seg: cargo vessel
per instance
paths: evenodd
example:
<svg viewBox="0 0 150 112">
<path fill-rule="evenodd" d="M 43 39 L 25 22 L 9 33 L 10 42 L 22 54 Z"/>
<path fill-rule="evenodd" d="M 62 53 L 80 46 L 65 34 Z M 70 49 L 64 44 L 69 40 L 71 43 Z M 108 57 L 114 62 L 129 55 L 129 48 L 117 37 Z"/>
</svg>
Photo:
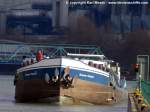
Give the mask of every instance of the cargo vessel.
<svg viewBox="0 0 150 112">
<path fill-rule="evenodd" d="M 117 64 L 111 60 L 107 60 L 104 55 L 88 54 L 74 54 L 68 53 L 67 56 L 63 56 L 55 58 L 43 59 L 36 62 L 32 62 L 25 65 L 17 70 L 14 80 L 15 88 L 15 99 L 20 102 L 36 100 L 46 98 L 56 98 L 59 103 L 63 99 L 60 97 L 65 97 L 73 99 L 73 101 L 82 101 L 94 104 L 111 104 L 119 102 L 124 96 L 124 90 L 120 84 L 120 77 L 119 68 L 118 64 Z"/>
</svg>

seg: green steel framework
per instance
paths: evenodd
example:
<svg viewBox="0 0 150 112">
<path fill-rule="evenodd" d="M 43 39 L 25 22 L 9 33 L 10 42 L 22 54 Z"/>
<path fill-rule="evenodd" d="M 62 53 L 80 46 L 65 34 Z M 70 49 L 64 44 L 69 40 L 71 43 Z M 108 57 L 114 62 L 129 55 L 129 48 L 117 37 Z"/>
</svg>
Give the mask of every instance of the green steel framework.
<svg viewBox="0 0 150 112">
<path fill-rule="evenodd" d="M 141 84 L 141 86 L 142 94 L 147 102 L 148 103 L 150 104 L 150 81 L 143 81 L 142 79 Z"/>
<path fill-rule="evenodd" d="M 150 104 L 150 84 L 149 71 L 150 67 L 149 69 L 149 55 L 137 55 L 137 63 L 140 64 L 140 71 L 144 71 L 144 69 L 142 69 L 142 65 L 143 63 L 141 59 L 143 58 L 148 60 L 145 62 L 148 62 L 147 68 L 148 66 L 147 70 L 148 69 L 146 72 L 146 78 L 142 78 L 141 75 L 142 77 L 142 72 L 140 72 L 136 75 L 139 76 L 139 87 L 142 92 L 142 94 L 144 97 L 145 101 L 149 104 Z"/>
<path fill-rule="evenodd" d="M 17 60 L 21 60 L 24 55 L 28 56 L 29 57 L 35 57 L 36 53 L 39 49 L 42 49 L 44 53 L 44 55 L 48 56 L 52 58 L 60 56 L 66 56 L 68 52 L 69 53 L 74 53 L 81 54 L 79 53 L 94 54 L 102 54 L 101 49 L 99 47 L 92 45 L 82 45 L 66 44 L 43 44 L 45 45 L 38 44 L 34 44 L 18 43 L 0 43 L 0 61 L 8 61 Z"/>
</svg>

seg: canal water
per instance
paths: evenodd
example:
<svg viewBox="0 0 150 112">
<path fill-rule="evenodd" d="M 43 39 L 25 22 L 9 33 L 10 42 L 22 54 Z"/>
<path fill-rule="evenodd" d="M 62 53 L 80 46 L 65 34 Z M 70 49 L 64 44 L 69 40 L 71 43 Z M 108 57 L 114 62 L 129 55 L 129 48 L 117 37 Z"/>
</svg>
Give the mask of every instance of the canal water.
<svg viewBox="0 0 150 112">
<path fill-rule="evenodd" d="M 121 102 L 117 104 L 113 105 L 84 105 L 86 104 L 80 105 L 73 105 L 53 104 L 48 102 L 44 102 L 28 103 L 16 103 L 14 99 L 15 90 L 15 86 L 13 86 L 13 76 L 1 75 L 0 76 L 0 112 L 127 112 L 127 97 Z M 27 91 L 29 91 L 28 89 Z"/>
</svg>

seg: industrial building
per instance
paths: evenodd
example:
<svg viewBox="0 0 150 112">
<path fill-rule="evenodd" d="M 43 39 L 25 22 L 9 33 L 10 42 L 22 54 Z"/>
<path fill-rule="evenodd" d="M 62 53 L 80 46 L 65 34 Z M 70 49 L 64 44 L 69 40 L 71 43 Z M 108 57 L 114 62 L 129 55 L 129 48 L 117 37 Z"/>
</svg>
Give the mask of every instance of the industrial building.
<svg viewBox="0 0 150 112">
<path fill-rule="evenodd" d="M 82 15 L 83 13 L 88 17 L 89 17 L 92 22 L 95 23 L 96 27 L 100 27 L 105 25 L 109 23 L 112 29 L 112 32 L 119 34 L 132 32 L 141 29 L 148 30 L 149 32 L 150 28 L 150 0 L 146 0 L 146 2 L 149 4 L 141 4 L 123 5 L 124 4 L 118 5 L 111 5 L 106 3 L 105 5 L 88 5 L 83 7 L 83 5 L 73 5 L 69 7 L 69 14 L 72 13 L 75 17 L 73 18 L 77 18 L 76 15 Z M 122 0 L 125 1 L 132 1 L 130 0 Z M 108 1 L 110 0 L 106 0 L 106 2 Z M 98 0 L 101 1 L 103 0 Z"/>
<path fill-rule="evenodd" d="M 10 34 L 13 32 L 25 35 L 45 35 L 60 34 L 64 31 L 70 27 L 75 27 L 76 25 L 77 20 L 79 16 L 85 16 L 89 18 L 98 28 L 108 23 L 110 23 L 112 27 L 112 31 L 115 33 L 126 33 L 134 31 L 138 29 L 142 29 L 149 30 L 150 28 L 150 3 L 146 5 L 112 5 L 108 4 L 102 5 L 67 5 L 66 3 L 74 0 L 0 0 L 0 34 Z M 127 1 L 131 1 L 129 0 L 124 0 Z M 149 0 L 146 1 L 150 2 Z"/>
<path fill-rule="evenodd" d="M 66 0 L 23 0 L 1 0 L 0 3 L 0 32 L 1 34 L 10 33 L 16 30 L 17 33 L 26 34 L 33 35 L 31 34 L 42 35 L 47 35 L 51 33 L 54 33 L 56 29 L 60 28 L 62 29 L 67 27 L 68 17 L 68 8 L 66 4 L 65 6 Z"/>
</svg>

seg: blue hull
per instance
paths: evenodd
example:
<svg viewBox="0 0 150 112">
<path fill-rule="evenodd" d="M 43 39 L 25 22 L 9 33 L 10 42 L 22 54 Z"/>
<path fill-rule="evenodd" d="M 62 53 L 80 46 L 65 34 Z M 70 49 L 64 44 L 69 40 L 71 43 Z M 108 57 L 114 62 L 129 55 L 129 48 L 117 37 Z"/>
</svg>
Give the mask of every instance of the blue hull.
<svg viewBox="0 0 150 112">
<path fill-rule="evenodd" d="M 66 96 L 76 99 L 78 99 L 89 102 L 97 104 L 106 103 L 110 103 L 106 100 L 111 99 L 111 101 L 115 101 L 117 99 L 119 100 L 123 94 L 118 89 L 114 89 L 114 86 L 112 85 L 109 86 L 110 82 L 112 81 L 111 76 L 108 72 L 105 72 L 101 70 L 91 67 L 86 64 L 76 60 L 66 59 L 63 63 L 62 60 L 64 59 L 57 58 L 59 59 L 54 59 L 44 60 L 34 64 L 18 69 L 17 72 L 15 79 L 16 89 L 15 96 L 16 100 L 27 100 L 51 97 L 55 97 Z M 71 62 L 73 63 L 68 63 Z"/>
<path fill-rule="evenodd" d="M 55 72 L 56 68 L 59 72 L 59 76 L 62 77 L 63 77 L 64 73 L 64 69 L 66 68 L 62 67 L 54 67 L 52 68 L 43 68 L 37 69 L 39 68 L 35 69 L 35 68 L 32 70 L 25 71 L 19 74 L 20 75 L 20 79 L 23 80 L 39 79 L 40 79 L 44 80 L 45 78 L 45 74 L 48 74 L 50 78 L 51 77 L 55 75 Z M 107 85 L 110 81 L 109 77 L 105 76 L 102 74 L 98 74 L 90 72 L 88 72 L 85 70 L 79 70 L 71 68 L 70 69 L 70 76 L 72 77 L 77 76 L 79 79 L 87 81 L 94 83 Z"/>
</svg>

